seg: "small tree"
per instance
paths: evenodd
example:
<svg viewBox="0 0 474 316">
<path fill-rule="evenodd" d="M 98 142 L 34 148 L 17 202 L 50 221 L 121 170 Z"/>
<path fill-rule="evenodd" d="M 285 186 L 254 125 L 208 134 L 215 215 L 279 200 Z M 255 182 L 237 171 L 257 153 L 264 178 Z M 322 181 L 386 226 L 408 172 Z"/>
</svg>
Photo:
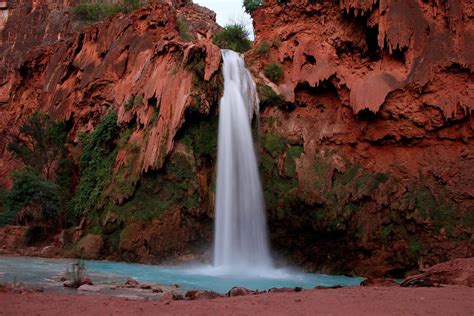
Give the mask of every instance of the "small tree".
<svg viewBox="0 0 474 316">
<path fill-rule="evenodd" d="M 8 144 L 7 149 L 10 151 L 27 166 L 33 169 L 38 175 L 42 175 L 46 180 L 52 180 L 54 176 L 54 169 L 57 165 L 58 161 L 65 158 L 67 151 L 65 145 L 68 139 L 64 122 L 59 122 L 51 120 L 48 115 L 44 113 L 37 112 L 32 114 L 29 118 L 22 123 L 19 129 L 20 134 L 12 135 L 13 140 Z"/>
<path fill-rule="evenodd" d="M 254 10 L 263 5 L 263 0 L 244 0 L 243 2 L 243 6 L 246 13 L 251 14 L 252 14 Z"/>
<path fill-rule="evenodd" d="M 274 82 L 279 82 L 283 77 L 284 73 L 282 67 L 277 63 L 272 63 L 265 67 L 264 72 L 265 76 L 267 77 Z"/>
<path fill-rule="evenodd" d="M 251 47 L 251 42 L 248 38 L 249 34 L 244 25 L 238 23 L 234 23 L 225 26 L 221 31 L 214 36 L 213 41 L 220 48 L 233 50 L 237 52 L 242 53 L 250 49 Z"/>
</svg>

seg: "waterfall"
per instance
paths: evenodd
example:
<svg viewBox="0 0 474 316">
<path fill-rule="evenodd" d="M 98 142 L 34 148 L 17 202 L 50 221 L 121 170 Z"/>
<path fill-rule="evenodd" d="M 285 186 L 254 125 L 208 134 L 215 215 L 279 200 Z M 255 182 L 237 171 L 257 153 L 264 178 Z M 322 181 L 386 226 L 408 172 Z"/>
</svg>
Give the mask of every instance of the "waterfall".
<svg viewBox="0 0 474 316">
<path fill-rule="evenodd" d="M 269 251 L 263 194 L 251 130 L 251 122 L 254 112 L 258 115 L 258 100 L 255 84 L 249 72 L 245 67 L 244 60 L 237 52 L 222 49 L 224 85 L 224 93 L 220 101 L 218 137 L 217 183 L 216 191 L 215 214 L 214 266 L 223 267 L 232 271 L 244 271 L 271 268 L 272 264 Z"/>
</svg>

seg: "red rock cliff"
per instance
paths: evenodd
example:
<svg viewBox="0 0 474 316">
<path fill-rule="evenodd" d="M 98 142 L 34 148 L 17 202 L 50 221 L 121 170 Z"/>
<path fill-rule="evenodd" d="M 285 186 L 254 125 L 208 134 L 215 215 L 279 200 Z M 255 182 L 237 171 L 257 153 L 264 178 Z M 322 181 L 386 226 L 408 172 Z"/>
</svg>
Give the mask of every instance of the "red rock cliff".
<svg viewBox="0 0 474 316">
<path fill-rule="evenodd" d="M 256 37 L 255 49 L 247 54 L 247 59 L 264 92 L 263 101 L 267 101 L 263 114 L 263 161 L 265 190 L 272 199 L 267 198 L 273 241 L 299 262 L 321 269 L 349 271 L 374 274 L 397 273 L 452 257 L 473 256 L 474 176 L 474 117 L 474 84 L 472 71 L 474 66 L 474 44 L 473 7 L 469 1 L 371 1 L 289 1 L 286 5 L 270 0 L 253 12 Z M 282 65 L 283 78 L 275 84 L 263 74 L 269 63 Z M 268 98 L 269 91 L 262 88 L 265 84 L 281 95 L 280 99 Z M 268 155 L 278 162 L 274 165 L 265 160 Z"/>
</svg>

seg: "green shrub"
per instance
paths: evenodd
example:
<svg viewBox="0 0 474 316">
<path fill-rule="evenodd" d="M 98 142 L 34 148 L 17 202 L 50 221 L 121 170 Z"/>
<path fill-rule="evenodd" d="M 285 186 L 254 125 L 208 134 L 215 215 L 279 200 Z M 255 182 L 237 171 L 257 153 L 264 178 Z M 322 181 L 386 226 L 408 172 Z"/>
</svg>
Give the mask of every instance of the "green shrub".
<svg viewBox="0 0 474 316">
<path fill-rule="evenodd" d="M 72 13 L 73 17 L 79 20 L 86 22 L 96 22 L 119 13 L 127 13 L 135 10 L 141 7 L 142 4 L 140 0 L 125 0 L 120 3 L 115 4 L 103 2 L 93 3 L 84 3 L 78 4 L 72 9 Z"/>
<path fill-rule="evenodd" d="M 271 46 L 269 42 L 265 41 L 264 41 L 257 47 L 256 51 L 258 55 L 263 56 L 267 55 L 269 50 Z"/>
<path fill-rule="evenodd" d="M 52 221 L 60 210 L 60 202 L 58 186 L 53 182 L 45 180 L 38 175 L 31 168 L 25 168 L 13 173 L 13 185 L 12 190 L 8 193 L 6 201 L 6 211 L 7 217 L 4 221 L 10 222 L 18 215 L 20 220 L 37 219 L 45 221 Z"/>
<path fill-rule="evenodd" d="M 244 0 L 243 2 L 243 6 L 246 13 L 251 14 L 252 14 L 254 10 L 263 5 L 263 0 Z"/>
<path fill-rule="evenodd" d="M 42 241 L 47 238 L 48 234 L 48 230 L 46 227 L 42 226 L 31 226 L 33 227 L 29 227 L 24 236 L 25 240 L 24 240 L 27 245 L 31 245 L 36 242 Z"/>
<path fill-rule="evenodd" d="M 118 135 L 118 128 L 116 124 L 117 118 L 116 114 L 112 110 L 104 116 L 93 132 L 82 135 L 80 141 L 82 149 L 80 160 L 80 167 L 81 179 L 76 194 L 71 202 L 71 210 L 76 218 L 95 208 L 98 204 L 102 192 L 108 181 L 112 178 L 113 168 L 117 152 L 116 147 L 116 143 Z"/>
<path fill-rule="evenodd" d="M 10 151 L 28 167 L 34 169 L 37 174 L 49 180 L 54 179 L 54 166 L 59 160 L 64 158 L 67 151 L 65 145 L 68 140 L 66 129 L 64 122 L 58 122 L 50 119 L 46 113 L 35 112 L 21 124 L 18 135 L 8 144 L 7 148 Z"/>
<path fill-rule="evenodd" d="M 266 77 L 268 77 L 271 81 L 275 82 L 279 82 L 283 77 L 284 73 L 282 68 L 279 64 L 275 63 L 271 63 L 264 69 L 264 73 Z"/>
<path fill-rule="evenodd" d="M 184 17 L 181 16 L 177 18 L 177 23 L 179 31 L 180 37 L 187 42 L 188 42 L 192 40 L 192 36 L 189 31 L 189 28 L 188 23 Z"/>
<path fill-rule="evenodd" d="M 223 49 L 229 49 L 241 53 L 245 52 L 251 48 L 251 42 L 248 38 L 249 34 L 245 27 L 241 24 L 236 23 L 227 25 L 218 33 L 214 36 L 213 40 L 214 44 L 218 46 Z"/>
<path fill-rule="evenodd" d="M 281 96 L 276 93 L 272 88 L 266 85 L 263 86 L 259 85 L 258 88 L 258 92 L 259 96 L 260 104 L 263 107 L 267 105 L 280 105 L 284 103 L 284 101 Z"/>
</svg>

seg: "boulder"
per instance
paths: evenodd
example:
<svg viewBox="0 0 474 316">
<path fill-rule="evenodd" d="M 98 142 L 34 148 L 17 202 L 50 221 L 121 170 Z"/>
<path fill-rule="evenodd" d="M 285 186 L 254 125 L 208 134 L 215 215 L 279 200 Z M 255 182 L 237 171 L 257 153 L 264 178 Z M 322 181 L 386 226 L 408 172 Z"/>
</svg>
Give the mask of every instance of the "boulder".
<svg viewBox="0 0 474 316">
<path fill-rule="evenodd" d="M 184 297 L 182 293 L 174 292 L 166 292 L 161 295 L 160 299 L 165 301 L 174 300 L 184 300 Z"/>
<path fill-rule="evenodd" d="M 78 242 L 78 249 L 82 257 L 86 259 L 96 259 L 100 257 L 102 249 L 104 244 L 102 236 L 93 234 L 88 234 Z"/>
<path fill-rule="evenodd" d="M 233 287 L 227 294 L 227 296 L 231 297 L 236 296 L 242 296 L 252 294 L 254 293 L 254 291 L 241 287 Z"/>
<path fill-rule="evenodd" d="M 474 287 L 474 258 L 466 258 L 464 259 L 456 259 L 435 265 L 427 270 L 423 273 L 411 276 L 402 281 L 400 285 L 404 287 L 419 286 L 434 286 L 442 284 L 459 285 Z"/>
<path fill-rule="evenodd" d="M 396 281 L 392 279 L 379 278 L 373 277 L 375 278 L 369 278 L 365 280 L 360 283 L 361 286 L 371 286 L 390 287 L 399 286 L 399 285 Z"/>
<path fill-rule="evenodd" d="M 134 279 L 130 278 L 128 278 L 125 284 L 126 285 L 130 287 L 137 287 L 139 286 L 139 282 Z"/>
<path fill-rule="evenodd" d="M 225 297 L 221 294 L 217 293 L 213 291 L 199 290 L 194 290 L 192 291 L 188 291 L 185 295 L 186 298 L 190 300 L 203 299 L 213 299 L 221 297 Z"/>
<path fill-rule="evenodd" d="M 100 287 L 92 285 L 84 284 L 85 285 L 81 285 L 78 289 L 78 291 L 96 292 L 100 291 Z"/>
</svg>

